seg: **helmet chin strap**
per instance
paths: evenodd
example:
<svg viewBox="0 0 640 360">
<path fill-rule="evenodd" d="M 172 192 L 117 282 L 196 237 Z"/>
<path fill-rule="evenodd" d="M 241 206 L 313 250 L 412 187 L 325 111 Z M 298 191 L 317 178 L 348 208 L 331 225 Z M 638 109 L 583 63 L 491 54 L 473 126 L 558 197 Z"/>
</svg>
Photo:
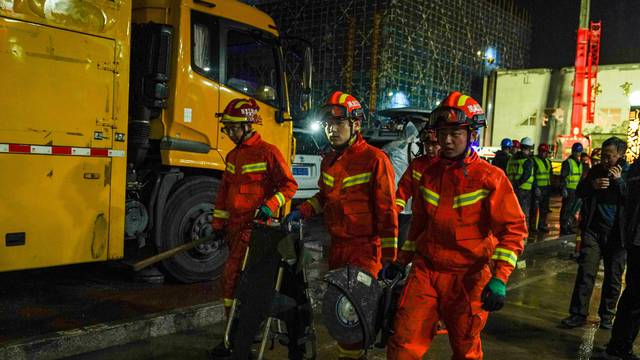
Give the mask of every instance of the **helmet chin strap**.
<svg viewBox="0 0 640 360">
<path fill-rule="evenodd" d="M 341 152 L 348 148 L 354 141 L 356 136 L 357 136 L 357 132 L 354 131 L 354 121 L 350 119 L 349 121 L 350 125 L 350 136 L 348 141 L 341 145 L 337 146 L 332 146 L 335 151 Z"/>
<path fill-rule="evenodd" d="M 472 143 L 471 135 L 474 130 L 473 130 L 469 127 L 467 127 L 467 143 L 464 152 L 461 154 L 452 158 L 450 158 L 442 156 L 444 158 L 448 160 L 457 161 L 463 160 L 471 154 L 471 141 Z"/>
<path fill-rule="evenodd" d="M 235 146 L 239 146 L 246 141 L 248 137 L 247 135 L 249 135 L 253 133 L 253 129 L 250 128 L 250 127 L 243 125 L 243 130 L 242 135 L 238 141 L 237 142 L 233 142 L 237 145 Z"/>
</svg>

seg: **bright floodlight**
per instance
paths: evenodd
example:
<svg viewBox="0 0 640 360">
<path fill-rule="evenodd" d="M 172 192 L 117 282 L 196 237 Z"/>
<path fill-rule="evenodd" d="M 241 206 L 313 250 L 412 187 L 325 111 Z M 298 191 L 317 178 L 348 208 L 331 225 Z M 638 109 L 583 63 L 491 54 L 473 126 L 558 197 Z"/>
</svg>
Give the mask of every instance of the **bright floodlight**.
<svg viewBox="0 0 640 360">
<path fill-rule="evenodd" d="M 629 101 L 631 106 L 640 106 L 640 90 L 635 90 L 637 91 L 633 91 L 629 96 Z"/>
<path fill-rule="evenodd" d="M 310 130 L 315 132 L 320 130 L 321 126 L 320 125 L 317 121 L 313 121 L 310 126 Z"/>
<path fill-rule="evenodd" d="M 397 108 L 406 107 L 410 105 L 409 101 L 407 97 L 404 93 L 400 92 L 396 92 L 398 93 L 394 94 L 391 100 L 391 108 Z"/>
</svg>

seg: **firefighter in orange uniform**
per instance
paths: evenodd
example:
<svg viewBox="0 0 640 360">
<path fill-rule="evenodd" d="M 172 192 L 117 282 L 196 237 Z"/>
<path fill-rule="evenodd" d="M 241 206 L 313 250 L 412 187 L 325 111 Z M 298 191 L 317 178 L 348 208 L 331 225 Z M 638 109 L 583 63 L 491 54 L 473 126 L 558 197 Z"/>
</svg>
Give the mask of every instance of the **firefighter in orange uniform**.
<svg viewBox="0 0 640 360">
<path fill-rule="evenodd" d="M 287 217 L 289 222 L 307 218 L 323 212 L 325 222 L 332 239 L 328 261 L 330 269 L 340 268 L 349 264 L 362 268 L 375 277 L 383 265 L 391 264 L 395 260 L 397 248 L 397 214 L 394 204 L 394 173 L 388 157 L 380 150 L 366 143 L 359 132 L 364 116 L 363 109 L 358 101 L 353 96 L 337 91 L 330 96 L 322 110 L 322 118 L 326 134 L 334 150 L 323 159 L 321 167 L 320 191 Z M 361 344 L 339 344 L 339 359 L 360 359 L 365 355 Z"/>
<path fill-rule="evenodd" d="M 437 131 L 437 138 L 442 148 L 438 158 L 427 166 L 420 181 L 420 195 L 415 197 L 414 228 L 416 251 L 413 257 L 413 265 L 397 309 L 394 334 L 388 344 L 388 360 L 421 359 L 428 350 L 435 331 L 435 324 L 440 318 L 444 321 L 448 331 L 454 359 L 483 359 L 480 333 L 486 323 L 488 312 L 499 310 L 504 304 L 507 280 L 514 269 L 527 234 L 525 219 L 510 183 L 502 170 L 479 158 L 470 145 L 477 136 L 477 129 L 485 125 L 484 111 L 475 100 L 458 92 L 452 92 L 431 115 L 430 126 Z"/>
<path fill-rule="evenodd" d="M 254 219 L 266 220 L 277 215 L 279 210 L 295 193 L 298 186 L 291 173 L 289 166 L 278 149 L 273 145 L 262 140 L 259 134 L 252 129 L 252 124 L 260 122 L 259 107 L 254 99 L 234 99 L 228 104 L 223 113 L 217 115 L 222 117 L 223 131 L 237 146 L 226 157 L 226 168 L 216 199 L 213 221 L 213 229 L 218 237 L 226 236 L 229 249 L 229 256 L 224 268 L 221 280 L 226 317 L 233 301 L 235 286 L 251 235 L 251 224 Z"/>
<path fill-rule="evenodd" d="M 402 212 L 411 198 L 417 193 L 422 174 L 429 163 L 437 157 L 440 147 L 435 136 L 435 132 L 429 130 L 425 127 L 420 134 L 421 141 L 424 151 L 424 155 L 415 158 L 410 164 L 398 183 L 398 188 L 396 192 L 396 204 L 398 212 Z M 409 263 L 415 249 L 415 241 L 409 241 L 405 240 L 400 244 L 400 250 L 398 256 L 399 261 L 404 264 Z M 415 234 L 413 234 L 410 226 L 408 239 L 415 238 Z M 415 201 L 411 204 L 412 214 L 415 210 Z"/>
</svg>

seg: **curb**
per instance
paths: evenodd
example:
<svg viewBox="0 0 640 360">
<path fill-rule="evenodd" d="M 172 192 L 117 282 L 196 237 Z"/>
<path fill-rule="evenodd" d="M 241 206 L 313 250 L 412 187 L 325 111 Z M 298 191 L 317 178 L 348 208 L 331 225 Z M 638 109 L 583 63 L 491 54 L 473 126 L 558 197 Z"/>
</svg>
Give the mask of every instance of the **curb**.
<svg viewBox="0 0 640 360">
<path fill-rule="evenodd" d="M 212 302 L 145 316 L 134 320 L 125 320 L 107 323 L 103 323 L 66 331 L 57 332 L 10 342 L 0 347 L 0 359 L 12 360 L 33 359 L 56 359 L 95 351 L 111 347 L 171 334 L 195 329 L 211 325 L 221 321 L 223 316 L 223 304 L 219 301 Z"/>
</svg>

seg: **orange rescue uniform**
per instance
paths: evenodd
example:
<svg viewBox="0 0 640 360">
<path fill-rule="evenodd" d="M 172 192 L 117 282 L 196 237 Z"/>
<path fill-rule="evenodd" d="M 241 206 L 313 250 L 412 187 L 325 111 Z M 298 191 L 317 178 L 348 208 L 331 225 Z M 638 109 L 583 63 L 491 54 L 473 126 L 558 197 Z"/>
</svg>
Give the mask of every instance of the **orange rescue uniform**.
<svg viewBox="0 0 640 360">
<path fill-rule="evenodd" d="M 398 188 L 396 192 L 396 198 L 395 202 L 398 212 L 402 212 L 410 198 L 415 196 L 419 196 L 419 187 L 423 172 L 426 168 L 435 158 L 425 155 L 416 158 L 411 162 L 398 183 Z M 403 243 L 398 255 L 398 260 L 403 264 L 407 264 L 411 259 L 415 250 L 415 242 L 409 239 L 415 239 L 416 235 L 412 233 L 414 230 L 414 226 L 410 226 L 408 239 Z M 411 205 L 412 213 L 416 211 L 416 204 L 414 200 Z"/>
<path fill-rule="evenodd" d="M 380 150 L 366 143 L 359 132 L 353 143 L 342 152 L 333 151 L 324 158 L 321 165 L 321 177 L 319 181 L 319 192 L 299 206 L 303 218 L 308 218 L 316 214 L 323 213 L 325 223 L 332 238 L 328 261 L 329 269 L 336 269 L 349 264 L 368 271 L 375 279 L 381 267 L 381 258 L 390 261 L 395 260 L 397 253 L 397 239 L 398 225 L 394 194 L 395 184 L 393 169 L 387 155 Z M 338 343 L 339 358 L 359 359 L 363 355 L 362 344 L 346 344 Z"/>
<path fill-rule="evenodd" d="M 455 161 L 439 158 L 428 165 L 423 172 L 419 188 L 420 195 L 414 198 L 415 207 L 413 224 L 416 248 L 413 258 L 413 266 L 396 314 L 395 333 L 388 343 L 388 359 L 421 359 L 428 350 L 435 331 L 435 324 L 440 319 L 444 320 L 453 352 L 453 359 L 483 359 L 480 334 L 486 322 L 488 313 L 482 309 L 481 292 L 493 275 L 506 283 L 523 249 L 523 241 L 527 235 L 525 220 L 510 183 L 503 171 L 481 159 L 471 150 L 464 160 Z"/>
<path fill-rule="evenodd" d="M 395 260 L 397 249 L 397 212 L 394 205 L 394 173 L 387 156 L 380 150 L 370 145 L 358 134 L 355 142 L 342 152 L 333 151 L 324 158 L 321 165 L 321 177 L 319 181 L 319 192 L 299 207 L 304 219 L 323 212 L 325 223 L 332 238 L 329 259 L 329 268 L 334 269 L 350 264 L 358 266 L 368 271 L 375 277 L 381 267 L 381 257 L 390 260 Z"/>
<path fill-rule="evenodd" d="M 275 214 L 295 193 L 298 187 L 291 173 L 289 166 L 278 149 L 273 145 L 263 141 L 258 133 L 253 133 L 253 135 L 235 148 L 228 155 L 226 161 L 227 166 L 217 196 L 214 212 L 213 228 L 217 230 L 227 227 L 227 240 L 229 248 L 229 258 L 225 264 L 221 281 L 225 306 L 230 306 L 233 298 L 236 283 L 251 235 L 251 224 L 257 208 L 264 204 Z"/>
</svg>

